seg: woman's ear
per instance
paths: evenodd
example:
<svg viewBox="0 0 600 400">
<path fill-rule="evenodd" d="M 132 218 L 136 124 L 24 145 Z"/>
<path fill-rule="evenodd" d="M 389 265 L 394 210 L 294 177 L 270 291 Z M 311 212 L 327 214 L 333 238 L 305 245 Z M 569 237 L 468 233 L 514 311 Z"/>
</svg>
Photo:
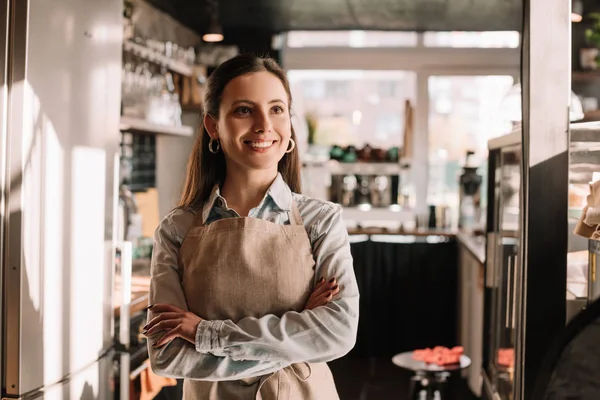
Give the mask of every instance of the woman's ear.
<svg viewBox="0 0 600 400">
<path fill-rule="evenodd" d="M 203 121 L 206 130 L 211 139 L 218 139 L 217 128 L 217 124 L 215 120 L 211 115 L 207 114 L 205 114 Z"/>
</svg>

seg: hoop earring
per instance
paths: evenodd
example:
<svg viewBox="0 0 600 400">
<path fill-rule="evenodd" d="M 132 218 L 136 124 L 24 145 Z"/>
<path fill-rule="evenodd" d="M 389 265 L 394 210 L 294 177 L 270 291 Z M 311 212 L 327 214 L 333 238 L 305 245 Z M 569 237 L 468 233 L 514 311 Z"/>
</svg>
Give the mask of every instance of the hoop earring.
<svg viewBox="0 0 600 400">
<path fill-rule="evenodd" d="M 290 142 L 291 146 L 284 152 L 286 153 L 290 153 L 294 150 L 295 146 L 296 145 L 294 140 L 290 138 Z"/>
<path fill-rule="evenodd" d="M 211 153 L 216 154 L 218 153 L 220 149 L 220 145 L 219 141 L 212 138 L 211 138 L 208 144 L 208 148 Z M 213 144 L 216 143 L 216 149 L 213 149 Z"/>
</svg>

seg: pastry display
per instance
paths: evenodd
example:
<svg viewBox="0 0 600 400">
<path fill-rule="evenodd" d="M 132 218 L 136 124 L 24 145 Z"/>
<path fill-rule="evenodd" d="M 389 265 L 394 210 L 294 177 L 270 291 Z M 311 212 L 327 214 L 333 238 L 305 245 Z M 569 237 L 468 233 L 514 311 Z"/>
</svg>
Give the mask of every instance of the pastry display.
<svg viewBox="0 0 600 400">
<path fill-rule="evenodd" d="M 435 364 L 439 366 L 451 365 L 460 363 L 460 358 L 464 351 L 463 347 L 457 346 L 451 349 L 441 346 L 437 346 L 432 349 L 428 348 L 413 351 L 412 359 L 419 361 L 422 361 L 428 364 Z"/>
<path fill-rule="evenodd" d="M 514 366 L 514 349 L 510 348 L 503 348 L 505 349 L 500 349 L 498 350 L 497 359 L 497 364 L 500 366 L 507 368 L 513 368 Z"/>
</svg>

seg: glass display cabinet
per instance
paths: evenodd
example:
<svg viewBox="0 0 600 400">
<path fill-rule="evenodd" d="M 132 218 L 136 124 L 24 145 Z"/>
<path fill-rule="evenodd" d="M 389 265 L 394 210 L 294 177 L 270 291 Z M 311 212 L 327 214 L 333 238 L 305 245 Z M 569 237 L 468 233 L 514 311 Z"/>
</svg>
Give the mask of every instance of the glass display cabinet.
<svg viewBox="0 0 600 400">
<path fill-rule="evenodd" d="M 569 154 L 569 225 L 572 231 L 578 231 L 580 235 L 574 234 L 569 236 L 569 252 L 567 256 L 567 318 L 570 319 L 590 302 L 600 297 L 600 288 L 597 277 L 597 266 L 600 253 L 600 219 L 595 215 L 600 208 L 600 190 L 593 194 L 592 187 L 600 187 L 600 163 L 600 122 L 572 123 L 570 129 Z M 581 230 L 581 223 L 586 223 L 587 227 Z M 587 213 L 583 215 L 583 209 L 589 206 Z"/>
<path fill-rule="evenodd" d="M 564 157 L 555 167 L 568 173 L 568 187 L 556 191 L 557 199 L 546 199 L 544 203 L 534 205 L 542 212 L 568 195 L 567 210 L 562 214 L 568 218 L 568 224 L 556 224 L 557 227 L 567 227 L 567 231 L 558 236 L 565 240 L 546 240 L 546 235 L 540 235 L 538 241 L 523 235 L 521 214 L 523 209 L 523 173 L 532 174 L 532 168 L 527 168 L 522 161 L 521 131 L 517 130 L 508 135 L 489 141 L 488 184 L 487 237 L 484 313 L 484 332 L 483 393 L 484 399 L 509 400 L 514 399 L 516 353 L 534 329 L 526 329 L 523 314 L 523 292 L 525 287 L 536 292 L 536 298 L 554 298 L 559 294 L 553 288 L 562 288 L 564 294 L 565 324 L 594 300 L 600 297 L 600 287 L 597 276 L 597 266 L 600 261 L 600 182 L 596 193 L 592 193 L 593 183 L 600 181 L 600 122 L 570 124 L 568 145 L 568 157 Z M 520 265 L 520 253 L 523 239 L 540 246 L 554 246 L 561 248 L 564 241 L 565 275 L 548 269 L 548 281 L 527 282 L 525 270 Z M 584 209 L 595 201 L 599 208 L 591 213 L 592 226 L 581 229 Z M 543 314 L 545 305 L 542 300 L 535 308 L 530 304 L 528 312 Z M 546 179 L 551 182 L 556 178 L 550 174 Z M 552 219 L 548 212 L 543 218 Z"/>
<path fill-rule="evenodd" d="M 484 386 L 483 391 L 489 398 L 512 399 L 514 375 L 514 351 L 516 343 L 516 332 L 519 273 L 518 262 L 519 240 L 519 221 L 521 202 L 521 176 L 522 166 L 521 131 L 515 131 L 509 135 L 489 141 L 488 180 L 487 236 L 485 290 L 484 339 L 484 359 L 483 366 Z"/>
</svg>

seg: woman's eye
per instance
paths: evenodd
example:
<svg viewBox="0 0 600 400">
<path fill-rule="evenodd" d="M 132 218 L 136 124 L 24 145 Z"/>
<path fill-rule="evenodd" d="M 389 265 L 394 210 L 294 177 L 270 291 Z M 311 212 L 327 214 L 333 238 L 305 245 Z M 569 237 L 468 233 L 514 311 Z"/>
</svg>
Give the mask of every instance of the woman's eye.
<svg viewBox="0 0 600 400">
<path fill-rule="evenodd" d="M 250 108 L 245 106 L 244 106 L 237 108 L 235 111 L 236 114 L 242 115 L 246 115 L 250 113 Z"/>
<path fill-rule="evenodd" d="M 283 113 L 284 111 L 283 107 L 279 106 L 277 106 L 273 107 L 273 109 L 274 113 L 279 114 Z"/>
</svg>

